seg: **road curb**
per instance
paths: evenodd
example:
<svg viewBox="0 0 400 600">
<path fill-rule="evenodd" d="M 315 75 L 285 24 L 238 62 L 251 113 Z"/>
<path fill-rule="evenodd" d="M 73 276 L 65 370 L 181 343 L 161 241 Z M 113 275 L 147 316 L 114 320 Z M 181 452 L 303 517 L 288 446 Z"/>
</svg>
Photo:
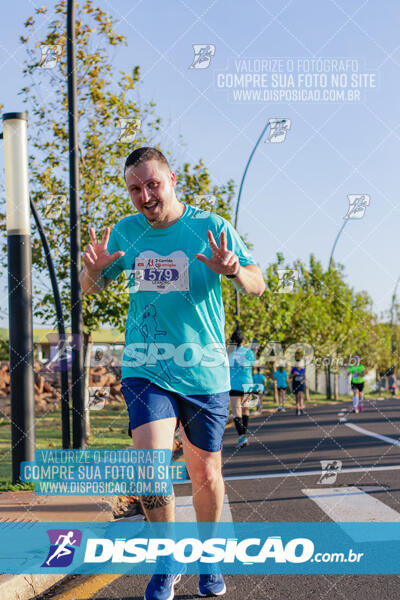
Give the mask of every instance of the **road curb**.
<svg viewBox="0 0 400 600">
<path fill-rule="evenodd" d="M 44 593 L 53 586 L 69 576 L 68 575 L 40 574 L 8 574 L 6 575 L 0 575 L 0 598 L 10 600 L 31 600 L 40 594 Z M 101 497 L 101 500 L 108 503 L 110 507 L 110 517 L 112 517 L 120 506 L 123 498 L 116 496 L 109 496 L 105 497 Z"/>
<path fill-rule="evenodd" d="M 0 597 L 9 600 L 30 600 L 39 594 L 47 590 L 60 581 L 66 576 L 62 575 L 35 575 L 27 574 L 11 575 L 0 575 Z"/>
</svg>

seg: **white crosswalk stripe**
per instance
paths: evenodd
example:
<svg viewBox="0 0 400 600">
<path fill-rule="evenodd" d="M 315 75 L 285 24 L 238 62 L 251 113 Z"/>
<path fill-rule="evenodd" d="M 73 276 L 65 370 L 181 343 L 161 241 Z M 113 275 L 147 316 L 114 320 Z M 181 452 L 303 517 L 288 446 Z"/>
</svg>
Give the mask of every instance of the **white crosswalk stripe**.
<svg viewBox="0 0 400 600">
<path fill-rule="evenodd" d="M 400 440 L 374 432 L 368 430 L 357 425 L 353 423 L 346 423 L 346 426 L 358 432 L 368 436 L 373 437 L 380 440 L 393 445 L 400 446 Z"/>
<path fill-rule="evenodd" d="M 354 486 L 345 487 L 308 489 L 303 489 L 302 492 L 315 502 L 333 521 L 340 522 L 396 522 L 400 521 L 400 514 L 379 500 L 371 496 L 363 490 Z"/>
<path fill-rule="evenodd" d="M 181 496 L 176 498 L 176 522 L 196 522 L 196 516 L 193 504 L 193 500 L 192 496 Z M 220 522 L 232 522 L 232 517 L 231 510 L 229 504 L 228 496 L 225 494 L 224 498 L 224 502 Z"/>
<path fill-rule="evenodd" d="M 331 488 L 303 489 L 302 493 L 309 497 L 333 521 L 339 523 L 342 529 L 346 531 L 354 540 L 360 542 L 365 541 L 364 534 L 360 531 L 355 536 L 354 531 L 351 527 L 346 528 L 346 523 L 369 522 L 400 522 L 400 513 L 390 507 L 381 501 L 355 486 L 350 486 L 345 488 L 341 487 Z M 380 541 L 377 537 L 375 541 Z"/>
</svg>

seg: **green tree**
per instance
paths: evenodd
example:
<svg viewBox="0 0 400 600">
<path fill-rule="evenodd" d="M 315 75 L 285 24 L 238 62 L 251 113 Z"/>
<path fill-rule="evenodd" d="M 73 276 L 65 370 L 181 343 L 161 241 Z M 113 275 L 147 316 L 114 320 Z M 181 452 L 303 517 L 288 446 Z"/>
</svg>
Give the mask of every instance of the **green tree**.
<svg viewBox="0 0 400 600">
<path fill-rule="evenodd" d="M 325 271 L 321 262 L 312 254 L 307 265 L 298 259 L 292 264 L 287 263 L 282 254 L 278 254 L 275 261 L 268 266 L 265 275 L 267 288 L 262 298 L 243 297 L 241 301 L 241 327 L 250 341 L 254 335 L 261 344 L 260 348 L 263 358 L 273 364 L 272 350 L 281 348 L 273 344 L 281 344 L 282 350 L 291 361 L 295 360 L 297 347 L 303 345 L 302 353 L 304 358 L 316 357 L 326 359 L 326 363 L 335 365 L 332 373 L 337 374 L 337 367 L 344 363 L 352 354 L 358 353 L 369 367 L 374 367 L 386 344 L 377 329 L 377 318 L 373 311 L 371 299 L 365 292 L 357 292 L 348 286 L 345 280 L 344 268 L 339 265 Z M 291 293 L 282 293 L 282 282 L 280 278 L 282 271 L 298 273 Z M 326 375 L 330 382 L 330 367 L 326 367 Z M 233 305 L 233 299 L 230 295 L 228 299 Z"/>
<path fill-rule="evenodd" d="M 8 361 L 9 359 L 9 341 L 5 339 L 0 339 L 0 360 L 3 361 Z"/>
<path fill-rule="evenodd" d="M 300 319 L 295 327 L 307 338 L 312 345 L 316 356 L 325 358 L 327 363 L 326 373 L 327 379 L 328 397 L 330 397 L 330 384 L 331 364 L 336 378 L 339 366 L 344 363 L 352 355 L 357 353 L 372 367 L 375 363 L 376 340 L 370 335 L 377 320 L 372 308 L 372 301 L 366 292 L 355 292 L 345 281 L 344 266 L 338 265 L 325 271 L 320 263 L 315 257 L 311 255 L 308 269 L 297 260 L 296 266 L 300 273 L 299 282 L 299 297 L 298 302 L 301 307 Z"/>
<path fill-rule="evenodd" d="M 115 70 L 111 53 L 126 42 L 125 38 L 115 31 L 113 18 L 94 4 L 93 0 L 79 3 L 76 18 L 77 93 L 79 146 L 81 235 L 83 249 L 89 242 L 88 226 L 93 226 L 100 237 L 106 225 L 112 226 L 122 218 L 135 212 L 126 190 L 123 175 L 123 166 L 126 156 L 136 147 L 150 145 L 159 147 L 157 140 L 162 127 L 160 118 L 155 115 L 155 103 L 140 104 L 136 98 L 140 77 L 139 66 L 135 66 L 130 73 Z M 24 72 L 28 82 L 21 92 L 29 112 L 29 149 L 30 193 L 43 219 L 59 282 L 65 316 L 70 315 L 70 299 L 69 206 L 68 201 L 69 171 L 66 42 L 66 0 L 58 0 L 50 11 L 44 7 L 35 10 L 35 15 L 27 19 L 21 41 L 26 47 L 28 56 Z M 101 294 L 83 297 L 84 339 L 86 374 L 89 366 L 91 342 L 91 333 L 102 325 L 123 328 L 130 302 L 122 276 Z M 221 187 L 213 185 L 204 163 L 200 160 L 195 166 L 185 165 L 177 169 L 178 193 L 190 203 L 197 202 L 203 209 L 208 202 L 202 197 L 210 194 L 216 197 L 216 210 L 225 216 L 229 215 L 233 189 L 232 181 Z M 53 297 L 46 278 L 47 266 L 37 231 L 33 228 L 32 235 L 34 276 L 33 283 L 34 315 L 46 322 L 55 322 Z M 42 58 L 45 48 L 57 63 L 49 70 Z M 122 133 L 121 126 L 124 119 L 128 129 Z"/>
</svg>

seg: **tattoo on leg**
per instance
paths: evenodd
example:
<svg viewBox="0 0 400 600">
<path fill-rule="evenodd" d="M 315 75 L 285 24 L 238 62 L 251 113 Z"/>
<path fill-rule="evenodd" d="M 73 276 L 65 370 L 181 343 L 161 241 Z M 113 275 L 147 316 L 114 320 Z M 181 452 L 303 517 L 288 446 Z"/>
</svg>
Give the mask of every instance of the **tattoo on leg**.
<svg viewBox="0 0 400 600">
<path fill-rule="evenodd" d="M 171 503 L 174 499 L 174 495 L 159 495 L 157 496 L 141 496 L 141 502 L 144 509 L 151 510 L 165 506 Z"/>
</svg>

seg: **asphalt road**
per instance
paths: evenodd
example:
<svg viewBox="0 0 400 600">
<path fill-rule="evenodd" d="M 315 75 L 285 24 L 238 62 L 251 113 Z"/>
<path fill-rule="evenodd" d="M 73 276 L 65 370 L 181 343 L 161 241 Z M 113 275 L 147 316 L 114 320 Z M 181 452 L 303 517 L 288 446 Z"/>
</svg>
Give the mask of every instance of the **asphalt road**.
<svg viewBox="0 0 400 600">
<path fill-rule="evenodd" d="M 331 517 L 301 490 L 305 489 L 356 486 L 386 506 L 400 514 L 400 400 L 388 399 L 382 401 L 366 401 L 363 414 L 350 413 L 350 403 L 309 408 L 306 415 L 296 417 L 292 408 L 284 414 L 275 413 L 251 418 L 249 432 L 250 446 L 239 450 L 235 449 L 237 438 L 234 427 L 228 427 L 224 437 L 223 457 L 226 492 L 233 521 L 257 521 L 284 522 L 295 521 L 330 522 Z M 282 600 L 397 600 L 400 596 L 400 576 L 394 575 L 233 575 L 225 577 L 227 587 L 226 599 Z M 96 600 L 135 600 L 143 598 L 148 576 L 120 576 L 94 593 L 88 582 L 87 591 L 77 595 L 72 587 L 68 592 L 64 587 L 47 596 L 46 600 L 67 600 L 92 598 Z M 177 586 L 175 598 L 181 600 L 197 598 L 197 575 L 185 575 Z M 321 484 L 321 460 L 341 461 L 342 468 L 333 484 Z M 190 496 L 190 484 L 176 485 L 176 496 Z M 373 437 L 367 433 L 379 434 L 382 438 Z M 74 583 L 83 582 L 85 578 L 77 578 Z"/>
</svg>

